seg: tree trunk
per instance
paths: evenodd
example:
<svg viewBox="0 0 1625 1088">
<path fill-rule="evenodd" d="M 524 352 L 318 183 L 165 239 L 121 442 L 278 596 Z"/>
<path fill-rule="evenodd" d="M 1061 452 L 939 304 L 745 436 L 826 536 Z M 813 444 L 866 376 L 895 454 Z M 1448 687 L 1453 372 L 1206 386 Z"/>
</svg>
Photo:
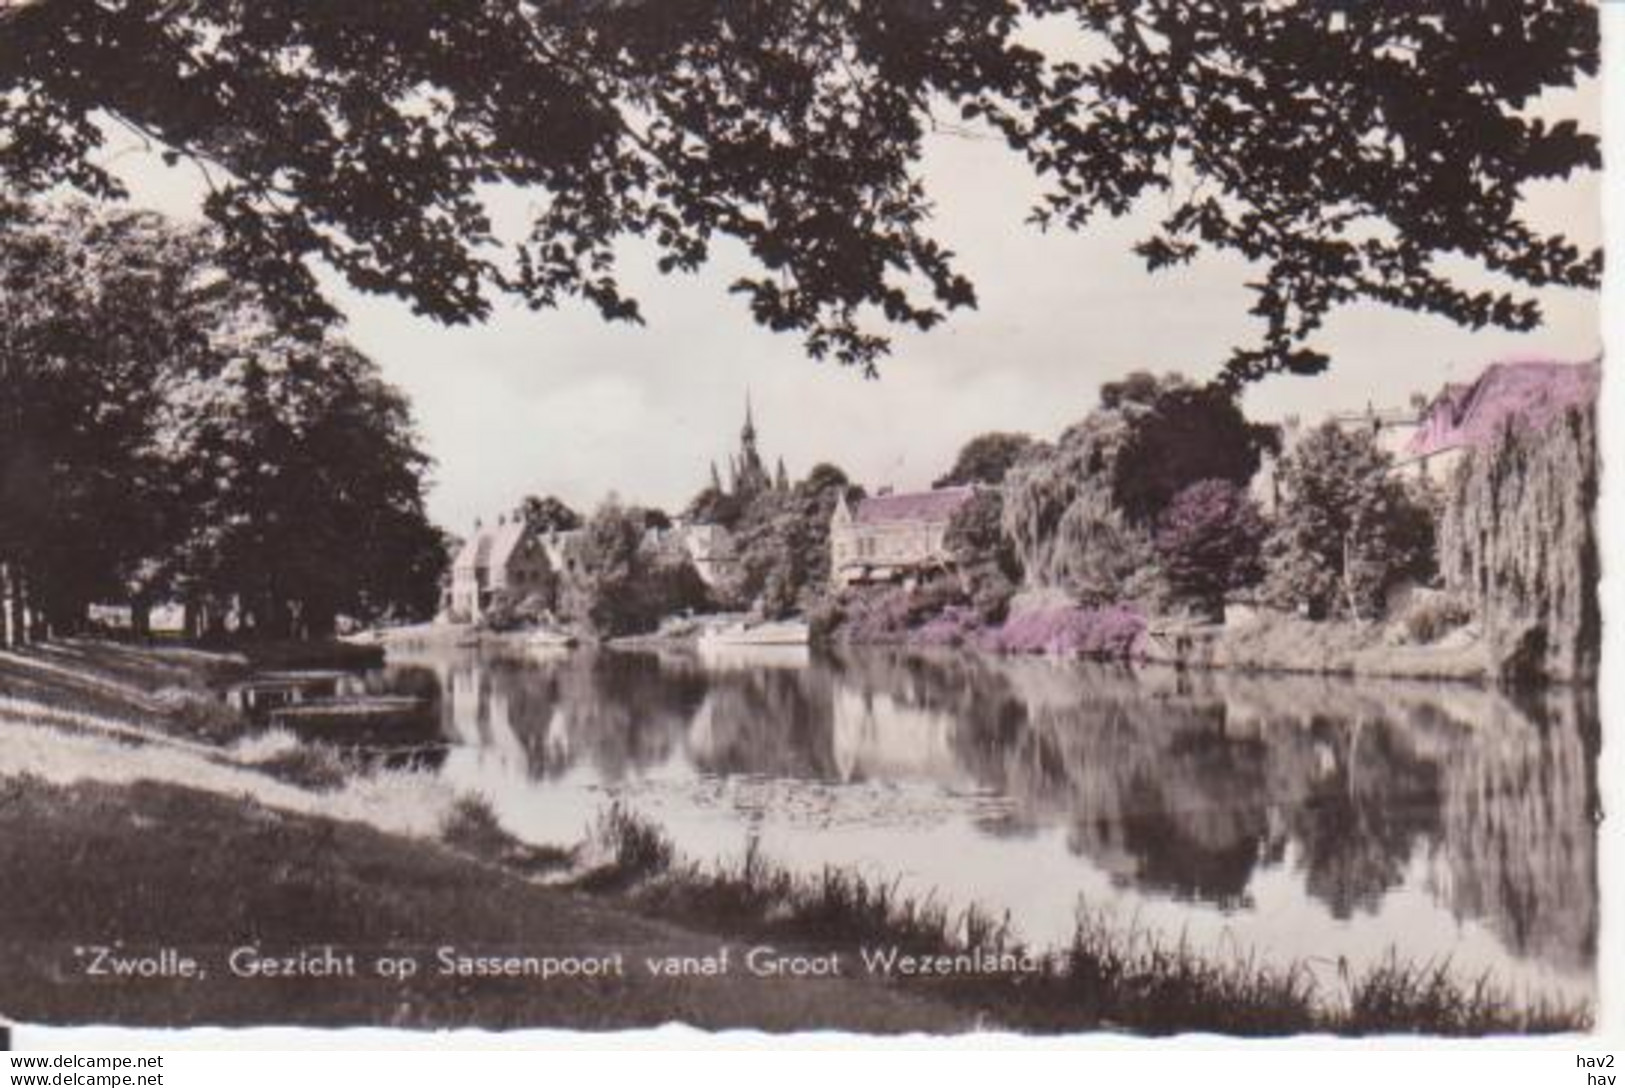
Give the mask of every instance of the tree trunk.
<svg viewBox="0 0 1625 1088">
<path fill-rule="evenodd" d="M 46 621 L 51 638 L 69 637 L 83 634 L 87 630 L 89 610 L 88 604 L 80 601 L 53 601 L 46 611 Z"/>
<path fill-rule="evenodd" d="M 11 620 L 12 568 L 10 563 L 0 562 L 0 648 L 10 649 L 18 645 L 13 630 Z"/>
<path fill-rule="evenodd" d="M 131 629 L 132 637 L 138 641 L 144 641 L 150 638 L 151 632 L 151 603 L 141 597 L 130 601 Z"/>
<path fill-rule="evenodd" d="M 13 606 L 17 589 L 13 563 L 0 563 L 0 646 L 10 649 L 19 646 L 22 640 L 22 635 Z"/>
<path fill-rule="evenodd" d="M 302 611 L 302 637 L 308 640 L 332 638 L 336 629 L 336 609 L 327 605 L 316 605 L 306 604 Z"/>
</svg>

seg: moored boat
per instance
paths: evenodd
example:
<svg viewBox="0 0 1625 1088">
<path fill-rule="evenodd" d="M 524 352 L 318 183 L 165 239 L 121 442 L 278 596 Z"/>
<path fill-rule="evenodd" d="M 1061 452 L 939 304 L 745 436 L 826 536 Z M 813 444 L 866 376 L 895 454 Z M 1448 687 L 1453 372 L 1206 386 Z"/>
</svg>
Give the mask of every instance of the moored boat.
<svg viewBox="0 0 1625 1088">
<path fill-rule="evenodd" d="M 529 634 L 525 640 L 526 647 L 531 649 L 544 650 L 569 649 L 577 644 L 576 636 L 567 632 L 543 629 L 539 629 Z"/>
<path fill-rule="evenodd" d="M 809 642 L 809 627 L 804 621 L 791 620 L 767 622 L 755 624 L 740 623 L 706 630 L 699 636 L 699 644 L 703 647 L 734 646 L 806 646 Z"/>
</svg>

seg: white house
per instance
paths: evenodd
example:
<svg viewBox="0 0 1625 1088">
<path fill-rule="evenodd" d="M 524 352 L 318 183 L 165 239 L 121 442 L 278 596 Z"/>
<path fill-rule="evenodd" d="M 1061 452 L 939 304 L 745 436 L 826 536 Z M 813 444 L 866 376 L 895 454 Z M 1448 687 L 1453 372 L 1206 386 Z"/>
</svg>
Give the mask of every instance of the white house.
<svg viewBox="0 0 1625 1088">
<path fill-rule="evenodd" d="M 522 591 L 543 588 L 555 567 L 544 536 L 529 527 L 522 517 L 499 517 L 495 526 L 485 527 L 476 521 L 474 531 L 456 555 L 452 564 L 449 610 L 452 620 L 471 622 L 478 621 L 490 606 L 497 593 L 506 590 Z"/>
<path fill-rule="evenodd" d="M 843 496 L 833 512 L 830 529 L 832 582 L 841 587 L 868 582 L 904 580 L 953 564 L 944 538 L 951 517 L 976 491 L 971 485 L 908 493 L 885 493 L 862 499 L 854 505 Z"/>
</svg>

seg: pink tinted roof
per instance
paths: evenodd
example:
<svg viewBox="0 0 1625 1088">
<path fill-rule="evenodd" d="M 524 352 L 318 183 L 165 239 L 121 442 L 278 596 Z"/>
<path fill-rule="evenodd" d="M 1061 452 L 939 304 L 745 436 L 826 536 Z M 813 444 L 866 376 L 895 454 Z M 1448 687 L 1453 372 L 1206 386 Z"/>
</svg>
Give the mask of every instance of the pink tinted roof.
<svg viewBox="0 0 1625 1088">
<path fill-rule="evenodd" d="M 872 496 L 861 500 L 854 511 L 854 520 L 861 524 L 872 524 L 909 521 L 946 521 L 958 507 L 974 494 L 975 488 L 968 486 L 936 489 L 927 491 Z"/>
<path fill-rule="evenodd" d="M 1481 446 L 1490 442 L 1510 418 L 1521 427 L 1541 427 L 1571 407 L 1594 401 L 1600 384 L 1600 365 L 1596 362 L 1574 364 L 1546 361 L 1526 361 L 1491 364 L 1473 383 L 1448 385 L 1426 410 L 1420 426 L 1407 445 L 1410 455 L 1425 456 L 1453 448 Z"/>
</svg>

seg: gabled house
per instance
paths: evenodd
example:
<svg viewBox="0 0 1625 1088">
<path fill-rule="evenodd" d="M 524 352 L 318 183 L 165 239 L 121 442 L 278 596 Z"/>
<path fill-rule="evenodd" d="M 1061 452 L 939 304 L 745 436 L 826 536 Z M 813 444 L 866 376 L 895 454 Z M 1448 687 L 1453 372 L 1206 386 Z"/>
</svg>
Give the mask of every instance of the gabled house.
<svg viewBox="0 0 1625 1088">
<path fill-rule="evenodd" d="M 1542 361 L 1503 362 L 1488 366 L 1474 382 L 1448 384 L 1422 411 L 1417 427 L 1399 458 L 1402 464 L 1418 466 L 1424 473 L 1451 467 L 1468 450 L 1489 444 L 1507 425 L 1534 430 L 1545 426 L 1571 408 L 1594 402 L 1600 389 L 1600 361 L 1577 363 Z"/>
<path fill-rule="evenodd" d="M 477 521 L 474 531 L 456 555 L 452 563 L 449 608 L 451 619 L 474 623 L 481 619 L 499 592 L 510 589 L 517 592 L 542 588 L 556 568 L 550 558 L 548 542 L 521 517 L 499 517 L 495 526 L 485 528 Z"/>
<path fill-rule="evenodd" d="M 1432 400 L 1417 396 L 1408 408 L 1334 414 L 1327 418 L 1344 430 L 1369 430 L 1379 448 L 1393 456 L 1393 472 L 1443 483 L 1467 451 L 1489 444 L 1506 426 L 1540 429 L 1569 409 L 1594 401 L 1600 389 L 1600 361 L 1587 362 L 1521 361 L 1490 364 L 1473 381 L 1447 384 Z M 1266 513 L 1273 513 L 1280 505 L 1279 463 L 1310 430 L 1294 416 L 1278 425 L 1277 449 L 1267 452 L 1251 485 L 1252 494 Z"/>
<path fill-rule="evenodd" d="M 832 582 L 839 587 L 875 582 L 912 580 L 922 574 L 951 567 L 953 560 L 944 540 L 951 516 L 976 492 L 972 485 L 906 493 L 883 493 L 851 503 L 843 496 L 833 512 L 830 529 Z"/>
<path fill-rule="evenodd" d="M 696 523 L 679 519 L 673 529 L 703 584 L 712 588 L 717 587 L 738 563 L 732 534 L 723 526 L 710 523 Z"/>
</svg>

